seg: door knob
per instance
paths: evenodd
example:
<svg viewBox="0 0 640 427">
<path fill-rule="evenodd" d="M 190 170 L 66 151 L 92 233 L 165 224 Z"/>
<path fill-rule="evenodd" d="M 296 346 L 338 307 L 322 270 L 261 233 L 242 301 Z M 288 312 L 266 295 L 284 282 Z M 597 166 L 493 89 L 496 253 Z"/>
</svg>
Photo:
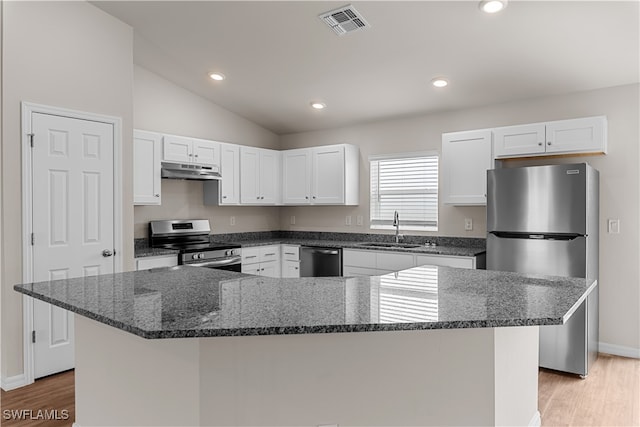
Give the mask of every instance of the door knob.
<svg viewBox="0 0 640 427">
<path fill-rule="evenodd" d="M 110 250 L 106 249 L 102 251 L 102 256 L 105 257 L 109 257 L 113 255 L 113 252 Z"/>
</svg>

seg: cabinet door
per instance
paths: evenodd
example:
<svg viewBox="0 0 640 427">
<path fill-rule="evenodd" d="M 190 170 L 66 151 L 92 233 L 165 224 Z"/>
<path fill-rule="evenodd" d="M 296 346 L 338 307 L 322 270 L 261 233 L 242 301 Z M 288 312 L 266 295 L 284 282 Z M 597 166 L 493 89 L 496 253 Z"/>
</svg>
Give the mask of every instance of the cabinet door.
<svg viewBox="0 0 640 427">
<path fill-rule="evenodd" d="M 231 144 L 221 144 L 221 172 L 222 178 L 219 183 L 220 189 L 220 197 L 219 204 L 238 204 L 240 201 L 240 146 Z"/>
<path fill-rule="evenodd" d="M 281 199 L 280 162 L 280 152 L 273 150 L 268 150 L 264 149 L 260 151 L 260 161 L 259 174 L 260 178 L 259 182 L 260 204 L 275 204 L 280 203 Z"/>
<path fill-rule="evenodd" d="M 288 150 L 283 152 L 283 203 L 288 204 L 303 205 L 311 203 L 311 174 L 312 164 L 311 160 L 312 154 L 312 149 L 297 149 L 293 150 Z"/>
<path fill-rule="evenodd" d="M 415 266 L 415 255 L 410 253 L 388 252 L 376 252 L 376 268 L 380 270 L 393 271 L 399 271 L 411 268 Z"/>
<path fill-rule="evenodd" d="M 475 262 L 474 257 L 459 257 L 453 256 L 431 255 L 416 255 L 416 266 L 429 265 L 444 266 L 460 268 L 475 269 Z"/>
<path fill-rule="evenodd" d="M 258 275 L 260 275 L 261 270 L 260 269 L 260 263 L 250 264 L 243 263 L 241 267 L 241 272 L 245 274 Z"/>
<path fill-rule="evenodd" d="M 182 163 L 188 163 L 192 161 L 193 153 L 192 140 L 189 138 L 171 135 L 164 135 L 163 140 L 163 161 Z"/>
<path fill-rule="evenodd" d="M 486 205 L 486 171 L 492 168 L 492 135 L 490 130 L 479 130 L 442 134 L 442 165 L 441 170 L 443 203 L 457 205 Z"/>
<path fill-rule="evenodd" d="M 282 264 L 282 272 L 281 276 L 284 278 L 300 278 L 299 261 L 284 260 Z"/>
<path fill-rule="evenodd" d="M 504 127 L 494 129 L 494 150 L 496 158 L 507 157 L 515 157 L 545 153 L 545 123 L 538 123 L 540 124 L 523 125 Z"/>
<path fill-rule="evenodd" d="M 343 204 L 345 200 L 345 177 L 344 146 L 328 146 L 326 147 L 318 147 L 313 149 L 312 174 L 312 204 Z"/>
<path fill-rule="evenodd" d="M 265 262 L 260 264 L 260 276 L 279 278 L 280 276 L 280 263 L 275 261 L 270 262 Z"/>
<path fill-rule="evenodd" d="M 193 139 L 193 162 L 206 165 L 219 166 L 220 164 L 220 145 L 218 142 L 198 139 Z"/>
<path fill-rule="evenodd" d="M 546 153 L 558 153 L 579 152 L 586 153 L 593 152 L 606 153 L 605 134 L 606 130 L 605 117 L 591 117 L 589 118 L 566 120 L 547 123 L 546 130 Z"/>
<path fill-rule="evenodd" d="M 260 150 L 256 148 L 246 147 L 240 147 L 240 198 L 242 204 L 260 204 L 259 184 L 260 182 L 259 168 L 260 164 Z"/>
<path fill-rule="evenodd" d="M 133 141 L 134 147 L 133 159 L 134 165 L 133 171 L 134 205 L 161 205 L 161 157 L 162 135 L 156 133 L 134 130 L 134 137 Z"/>
</svg>

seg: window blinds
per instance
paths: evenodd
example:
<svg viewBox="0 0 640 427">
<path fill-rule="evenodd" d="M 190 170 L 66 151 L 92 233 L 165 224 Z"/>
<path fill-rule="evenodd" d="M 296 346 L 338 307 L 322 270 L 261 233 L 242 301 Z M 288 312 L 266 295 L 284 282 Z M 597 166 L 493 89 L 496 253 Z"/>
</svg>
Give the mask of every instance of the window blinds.
<svg viewBox="0 0 640 427">
<path fill-rule="evenodd" d="M 370 219 L 372 228 L 391 228 L 393 220 L 394 211 L 398 210 L 401 227 L 405 229 L 428 230 L 437 230 L 438 212 L 438 155 L 422 155 L 378 157 L 370 158 L 371 189 L 370 193 L 371 197 Z"/>
</svg>

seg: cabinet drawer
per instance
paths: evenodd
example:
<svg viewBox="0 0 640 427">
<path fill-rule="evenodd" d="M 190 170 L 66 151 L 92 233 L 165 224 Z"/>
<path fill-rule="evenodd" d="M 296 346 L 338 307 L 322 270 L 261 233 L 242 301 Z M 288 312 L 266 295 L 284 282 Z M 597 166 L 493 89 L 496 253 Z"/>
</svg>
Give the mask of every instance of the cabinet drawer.
<svg viewBox="0 0 640 427">
<path fill-rule="evenodd" d="M 343 253 L 343 265 L 347 266 L 356 266 L 363 267 L 376 268 L 376 251 L 344 250 Z"/>
<path fill-rule="evenodd" d="M 247 264 L 256 263 L 260 262 L 260 247 L 250 247 L 248 248 L 242 248 L 242 265 Z"/>
<path fill-rule="evenodd" d="M 279 261 L 280 258 L 279 255 L 280 250 L 279 245 L 271 245 L 269 246 L 264 246 L 260 247 L 259 258 L 260 262 L 264 262 Z"/>
<path fill-rule="evenodd" d="M 282 259 L 286 261 L 299 261 L 299 246 L 295 245 L 282 245 Z"/>
<path fill-rule="evenodd" d="M 470 257 L 441 256 L 418 255 L 416 257 L 416 265 L 420 266 L 423 265 L 431 265 L 452 267 L 473 269 L 475 266 L 474 258 Z"/>
<path fill-rule="evenodd" d="M 175 266 L 178 264 L 177 255 L 169 255 L 167 256 L 162 256 L 146 257 L 136 258 L 136 270 L 146 270 L 154 268 L 169 267 Z"/>
<path fill-rule="evenodd" d="M 377 269 L 385 270 L 398 271 L 407 269 L 411 268 L 415 266 L 415 257 L 413 254 L 390 252 L 376 252 L 376 258 L 377 262 L 376 265 Z"/>
</svg>

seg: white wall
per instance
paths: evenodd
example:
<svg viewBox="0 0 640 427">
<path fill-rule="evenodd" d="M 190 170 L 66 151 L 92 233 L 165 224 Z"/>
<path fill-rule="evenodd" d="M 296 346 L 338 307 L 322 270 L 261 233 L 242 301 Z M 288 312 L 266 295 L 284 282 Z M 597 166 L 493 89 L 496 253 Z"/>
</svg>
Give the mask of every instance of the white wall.
<svg viewBox="0 0 640 427">
<path fill-rule="evenodd" d="M 132 189 L 125 184 L 131 182 L 132 172 L 131 158 L 133 58 L 132 29 L 86 2 L 13 2 L 3 2 L 2 26 L 3 86 L 2 109 L 2 256 L 1 260 L 2 328 L 2 361 L 1 372 L 4 379 L 22 374 L 22 297 L 11 288 L 22 281 L 21 202 L 21 117 L 20 101 L 24 101 L 120 117 L 123 124 L 123 229 L 125 270 L 133 267 L 133 224 Z"/>
<path fill-rule="evenodd" d="M 292 207 L 282 208 L 280 229 L 329 230 L 349 232 L 370 232 L 367 221 L 369 217 L 369 177 L 368 156 L 374 154 L 428 150 L 441 150 L 441 133 L 517 124 L 600 115 L 608 116 L 608 131 L 609 153 L 605 156 L 547 158 L 538 160 L 510 161 L 508 166 L 549 163 L 588 162 L 600 171 L 601 188 L 600 227 L 600 342 L 629 348 L 640 355 L 640 236 L 639 227 L 640 175 L 638 171 L 639 151 L 639 86 L 638 84 L 457 111 L 377 122 L 321 131 L 285 135 L 281 137 L 281 148 L 295 148 L 338 143 L 352 143 L 360 146 L 361 164 L 360 205 L 355 207 Z M 486 237 L 486 209 L 482 207 L 462 207 L 448 206 L 441 203 L 439 209 L 439 231 L 435 235 Z M 606 221 L 609 217 L 620 219 L 622 233 L 616 235 L 606 234 Z M 364 215 L 365 226 L 345 226 L 345 215 Z M 464 230 L 464 217 L 474 219 L 474 230 L 470 232 Z M 296 226 L 289 225 L 290 215 L 296 215 Z"/>
<path fill-rule="evenodd" d="M 141 129 L 266 148 L 279 148 L 279 136 L 258 125 L 166 80 L 159 76 L 139 66 L 134 67 L 134 128 Z M 162 206 L 138 206 L 134 207 L 135 217 L 135 238 L 148 237 L 147 225 L 150 220 L 167 219 L 209 219 L 213 233 L 276 230 L 279 226 L 279 207 L 233 207 L 203 206 L 203 182 L 163 179 L 162 184 Z M 230 216 L 235 216 L 236 226 L 230 226 Z"/>
</svg>

